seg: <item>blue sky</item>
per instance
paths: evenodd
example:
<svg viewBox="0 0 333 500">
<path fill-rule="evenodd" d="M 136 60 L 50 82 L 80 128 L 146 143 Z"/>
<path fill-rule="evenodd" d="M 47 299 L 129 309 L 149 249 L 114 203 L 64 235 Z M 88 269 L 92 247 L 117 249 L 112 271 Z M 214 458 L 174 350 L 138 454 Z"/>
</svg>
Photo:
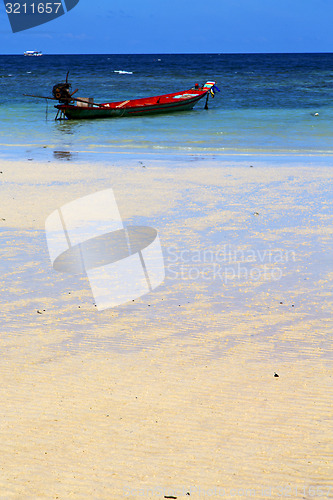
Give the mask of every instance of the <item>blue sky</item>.
<svg viewBox="0 0 333 500">
<path fill-rule="evenodd" d="M 0 3 L 0 54 L 20 54 L 26 50 L 40 50 L 48 54 L 71 53 L 188 53 L 208 52 L 229 53 L 291 52 L 333 52 L 333 0 L 211 0 L 204 2 L 197 0 L 80 0 L 77 6 L 63 16 L 41 26 L 17 33 L 12 33 L 4 6 Z"/>
</svg>

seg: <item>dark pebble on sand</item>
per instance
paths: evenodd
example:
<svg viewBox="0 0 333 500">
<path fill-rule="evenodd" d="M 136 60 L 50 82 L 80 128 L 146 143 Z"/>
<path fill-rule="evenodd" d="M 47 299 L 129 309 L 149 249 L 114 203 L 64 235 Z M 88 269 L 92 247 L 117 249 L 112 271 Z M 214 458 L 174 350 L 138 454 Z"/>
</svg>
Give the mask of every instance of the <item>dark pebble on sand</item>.
<svg viewBox="0 0 333 500">
<path fill-rule="evenodd" d="M 274 377 L 279 377 L 279 376 L 275 371 L 274 373 Z"/>
</svg>

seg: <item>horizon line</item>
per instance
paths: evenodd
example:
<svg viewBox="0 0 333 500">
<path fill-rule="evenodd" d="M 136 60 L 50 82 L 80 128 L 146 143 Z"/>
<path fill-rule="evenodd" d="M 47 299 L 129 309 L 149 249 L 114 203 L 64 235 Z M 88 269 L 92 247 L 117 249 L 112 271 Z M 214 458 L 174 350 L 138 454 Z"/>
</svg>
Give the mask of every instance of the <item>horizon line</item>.
<svg viewBox="0 0 333 500">
<path fill-rule="evenodd" d="M 107 52 L 75 53 L 45 53 L 41 52 L 45 55 L 53 56 L 82 55 L 146 55 L 224 55 L 289 55 L 298 55 L 329 54 L 333 54 L 333 52 L 329 51 L 322 52 L 310 52 L 306 51 L 302 52 L 280 52 L 276 51 L 272 52 L 121 52 L 113 53 Z M 24 52 L 20 53 L 0 54 L 0 56 L 19 56 L 24 55 Z"/>
</svg>

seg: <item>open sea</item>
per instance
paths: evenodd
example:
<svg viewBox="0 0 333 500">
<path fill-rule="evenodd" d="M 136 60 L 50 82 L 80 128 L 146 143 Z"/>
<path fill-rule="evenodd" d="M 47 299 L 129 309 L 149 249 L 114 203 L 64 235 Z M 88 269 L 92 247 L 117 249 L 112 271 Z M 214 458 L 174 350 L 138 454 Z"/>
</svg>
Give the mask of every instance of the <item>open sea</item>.
<svg viewBox="0 0 333 500">
<path fill-rule="evenodd" d="M 166 154 L 175 156 L 185 154 L 204 155 L 255 154 L 317 155 L 328 156 L 333 155 L 333 54 L 210 54 L 96 55 L 45 55 L 41 57 L 0 56 L 0 157 L 9 159 L 58 160 L 104 160 L 112 154 L 151 155 L 158 157 Z M 54 102 L 25 97 L 23 93 L 50 96 L 53 85 L 64 80 L 68 71 L 73 91 L 78 87 L 77 97 L 94 97 L 95 102 L 115 101 L 179 91 L 209 80 L 215 80 L 220 90 L 209 103 L 209 110 L 204 110 L 205 100 L 200 101 L 194 110 L 175 114 L 88 121 L 55 121 Z"/>
</svg>

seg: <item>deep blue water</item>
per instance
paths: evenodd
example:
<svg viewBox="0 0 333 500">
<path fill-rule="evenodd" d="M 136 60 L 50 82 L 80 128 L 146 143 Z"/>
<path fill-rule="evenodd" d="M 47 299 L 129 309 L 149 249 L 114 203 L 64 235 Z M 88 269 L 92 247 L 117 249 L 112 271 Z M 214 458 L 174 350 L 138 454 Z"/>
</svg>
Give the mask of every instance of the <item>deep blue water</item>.
<svg viewBox="0 0 333 500">
<path fill-rule="evenodd" d="M 261 153 L 283 153 L 292 154 L 307 153 L 333 155 L 333 54 L 260 54 L 242 55 L 214 54 L 156 55 L 46 55 L 42 57 L 0 56 L 0 157 L 44 159 L 61 158 L 82 158 L 93 155 L 97 161 L 110 153 L 129 152 L 134 154 L 153 153 L 157 155 L 189 153 L 198 154 Z M 208 111 L 204 110 L 203 100 L 192 111 L 167 115 L 88 121 L 54 121 L 55 112 L 52 101 L 46 101 L 22 96 L 26 92 L 50 97 L 53 84 L 64 81 L 68 69 L 72 90 L 78 88 L 77 97 L 94 97 L 96 103 L 140 97 L 183 90 L 208 80 L 215 80 L 221 91 L 210 102 Z"/>
</svg>

